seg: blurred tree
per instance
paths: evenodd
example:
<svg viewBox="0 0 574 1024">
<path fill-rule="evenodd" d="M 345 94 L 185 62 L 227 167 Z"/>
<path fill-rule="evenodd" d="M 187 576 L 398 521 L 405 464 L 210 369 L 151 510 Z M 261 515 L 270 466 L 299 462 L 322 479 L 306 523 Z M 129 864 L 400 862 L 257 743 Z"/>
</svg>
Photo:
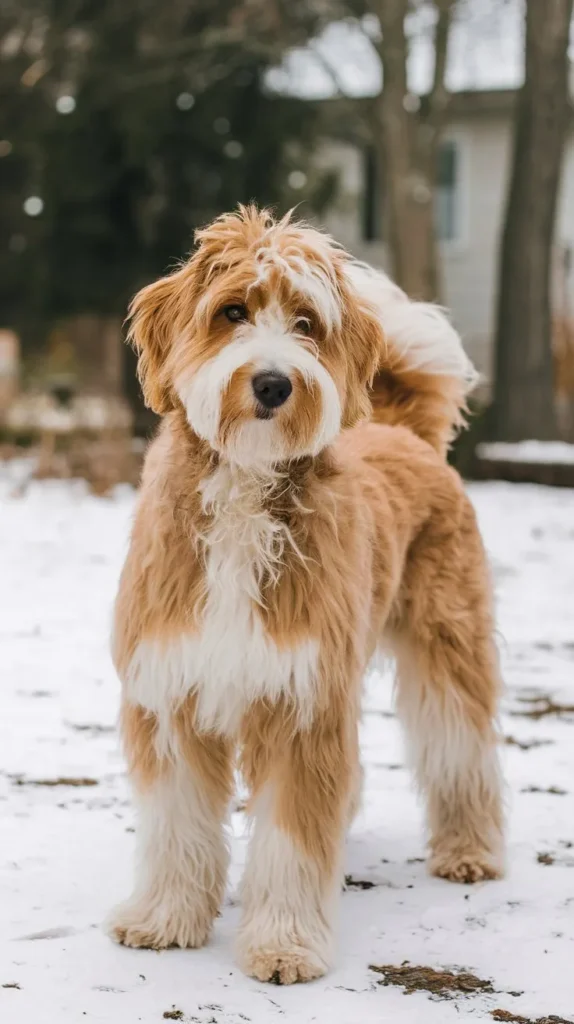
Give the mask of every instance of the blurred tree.
<svg viewBox="0 0 574 1024">
<path fill-rule="evenodd" d="M 439 150 L 449 97 L 446 85 L 446 70 L 450 32 L 455 16 L 470 0 L 344 0 L 345 12 L 362 26 L 380 60 L 384 87 L 371 102 L 361 104 L 365 133 L 372 141 L 375 156 L 373 166 L 378 197 L 378 219 L 389 223 L 389 230 L 385 233 L 390 249 L 394 277 L 410 296 L 433 301 L 441 297 L 441 274 L 436 232 L 436 193 L 440 170 Z M 423 34 L 430 43 L 433 65 L 430 87 L 426 94 L 418 96 L 409 88 L 408 71 L 412 39 Z M 327 66 L 339 91 L 343 94 L 336 68 Z"/>
<path fill-rule="evenodd" d="M 278 61 L 287 47 L 307 40 L 331 14 L 331 0 L 158 0 L 2 0 L 0 14 L 0 320 L 24 333 L 24 341 L 38 336 L 34 326 L 83 312 L 121 316 L 132 293 L 141 283 L 162 272 L 190 247 L 194 227 L 221 211 L 249 199 L 289 206 L 303 198 L 313 199 L 320 184 L 307 166 L 315 134 L 318 108 L 309 103 L 270 94 L 264 87 L 265 69 Z"/>
<path fill-rule="evenodd" d="M 516 111 L 513 160 L 501 250 L 497 320 L 495 394 L 492 416 L 492 434 L 496 439 L 514 441 L 531 438 L 551 439 L 557 436 L 551 344 L 552 331 L 550 281 L 556 207 L 565 137 L 572 110 L 569 97 L 567 49 L 574 0 L 527 0 L 526 14 L 525 82 L 519 93 Z"/>
<path fill-rule="evenodd" d="M 409 91 L 407 73 L 409 50 L 406 19 L 424 5 L 414 0 L 369 0 L 369 6 L 379 19 L 381 34 L 376 44 L 383 68 L 384 86 L 374 110 L 382 154 L 379 162 L 387 189 L 390 226 L 389 237 L 396 280 L 411 297 L 436 301 L 441 295 L 440 269 L 435 222 L 435 199 L 439 166 L 439 143 L 447 109 L 448 95 L 445 81 L 449 33 L 457 0 L 435 0 L 431 5 L 434 21 L 433 50 L 434 67 L 431 86 L 427 94 L 419 98 Z"/>
</svg>

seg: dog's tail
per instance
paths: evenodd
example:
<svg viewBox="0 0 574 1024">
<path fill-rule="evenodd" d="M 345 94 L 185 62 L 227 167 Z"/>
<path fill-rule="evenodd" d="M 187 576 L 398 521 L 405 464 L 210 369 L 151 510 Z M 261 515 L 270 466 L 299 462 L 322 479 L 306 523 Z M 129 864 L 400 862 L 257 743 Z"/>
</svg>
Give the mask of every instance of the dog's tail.
<svg viewBox="0 0 574 1024">
<path fill-rule="evenodd" d="M 381 423 L 406 426 L 444 455 L 457 431 L 464 425 L 468 396 L 478 381 L 478 375 L 463 348 L 460 337 L 449 321 L 442 308 L 430 303 L 413 301 L 382 272 L 357 262 L 347 264 L 347 275 L 354 289 L 377 310 L 385 340 L 383 359 L 374 383 L 372 398 L 374 421 Z"/>
</svg>

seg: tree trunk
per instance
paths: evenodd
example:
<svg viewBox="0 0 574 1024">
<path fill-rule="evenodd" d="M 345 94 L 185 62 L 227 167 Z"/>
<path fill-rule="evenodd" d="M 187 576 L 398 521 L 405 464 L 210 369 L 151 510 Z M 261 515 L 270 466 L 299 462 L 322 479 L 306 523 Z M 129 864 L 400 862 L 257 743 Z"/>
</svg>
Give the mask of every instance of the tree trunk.
<svg viewBox="0 0 574 1024">
<path fill-rule="evenodd" d="M 532 438 L 547 440 L 557 437 L 551 342 L 550 272 L 556 208 L 562 158 L 570 110 L 568 87 L 568 37 L 574 0 L 528 0 L 526 7 L 526 55 L 525 82 L 517 99 L 513 160 L 500 258 L 499 291 L 497 315 L 495 396 L 492 420 L 492 434 L 496 439 L 514 441 Z"/>
<path fill-rule="evenodd" d="M 437 20 L 435 32 L 435 63 L 433 83 L 429 93 L 420 104 L 418 98 L 409 93 L 407 77 L 408 43 L 405 30 L 405 20 L 409 7 L 409 0 L 378 0 L 372 5 L 380 21 L 382 37 L 378 47 L 383 69 L 383 89 L 377 101 L 375 130 L 379 139 L 382 158 L 379 162 L 387 194 L 385 208 L 389 214 L 389 240 L 395 280 L 412 298 L 434 300 L 440 297 L 440 268 L 435 226 L 435 211 L 434 206 L 437 170 L 437 153 L 446 105 L 445 73 L 449 31 L 455 0 L 436 0 Z"/>
</svg>

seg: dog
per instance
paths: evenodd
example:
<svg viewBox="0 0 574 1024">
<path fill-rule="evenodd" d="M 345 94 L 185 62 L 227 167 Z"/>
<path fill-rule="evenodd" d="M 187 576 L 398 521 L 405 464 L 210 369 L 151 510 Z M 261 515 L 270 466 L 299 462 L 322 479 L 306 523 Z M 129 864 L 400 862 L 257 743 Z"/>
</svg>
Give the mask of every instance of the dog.
<svg viewBox="0 0 574 1024">
<path fill-rule="evenodd" d="M 488 569 L 472 506 L 444 453 L 462 415 L 473 372 L 456 333 L 438 308 L 410 301 L 386 276 L 357 263 L 326 235 L 289 217 L 278 220 L 255 207 L 241 208 L 198 232 L 196 252 L 176 272 L 140 290 L 130 309 L 144 398 L 164 420 L 147 454 L 135 521 L 116 604 L 112 655 L 122 683 L 121 731 L 139 816 L 137 881 L 132 898 L 114 912 L 109 927 L 114 939 L 132 947 L 199 947 L 207 941 L 224 894 L 229 855 L 225 824 L 237 764 L 250 791 L 251 838 L 242 886 L 237 955 L 242 971 L 264 982 L 310 981 L 326 973 L 332 963 L 335 914 L 341 886 L 345 833 L 360 801 L 361 774 L 358 739 L 362 681 L 373 656 L 382 649 L 397 660 L 397 702 L 418 784 L 427 800 L 431 873 L 460 883 L 498 877 L 503 869 L 503 818 L 495 723 L 499 685 Z M 370 386 L 378 372 L 376 424 L 370 420 Z"/>
</svg>

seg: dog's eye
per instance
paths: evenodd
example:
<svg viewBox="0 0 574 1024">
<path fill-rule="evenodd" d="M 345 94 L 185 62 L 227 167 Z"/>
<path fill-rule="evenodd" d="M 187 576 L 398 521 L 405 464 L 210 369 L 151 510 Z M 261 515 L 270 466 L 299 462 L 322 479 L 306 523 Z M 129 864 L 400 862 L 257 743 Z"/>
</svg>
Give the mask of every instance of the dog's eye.
<svg viewBox="0 0 574 1024">
<path fill-rule="evenodd" d="M 295 324 L 295 328 L 296 332 L 302 334 L 306 335 L 310 335 L 312 331 L 312 325 L 311 320 L 307 317 L 301 317 L 296 320 Z"/>
<path fill-rule="evenodd" d="M 224 307 L 222 311 L 226 318 L 231 322 L 235 323 L 247 320 L 248 316 L 246 307 L 241 304 L 231 304 Z"/>
</svg>

